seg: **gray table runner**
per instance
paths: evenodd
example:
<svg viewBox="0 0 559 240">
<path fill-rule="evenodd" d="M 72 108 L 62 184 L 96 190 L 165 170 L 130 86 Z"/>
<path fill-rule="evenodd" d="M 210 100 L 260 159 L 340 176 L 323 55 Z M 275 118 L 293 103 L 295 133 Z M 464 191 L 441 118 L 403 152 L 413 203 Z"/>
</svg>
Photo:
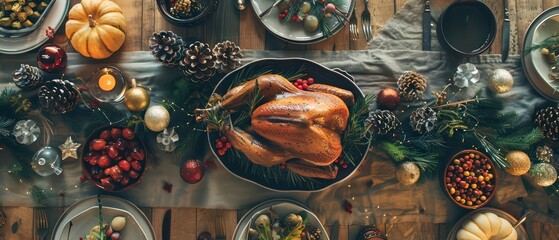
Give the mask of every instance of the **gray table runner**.
<svg viewBox="0 0 559 240">
<path fill-rule="evenodd" d="M 382 152 L 372 149 L 365 164 L 348 180 L 323 191 L 314 193 L 280 193 L 267 190 L 231 175 L 220 165 L 215 169 L 209 169 L 201 183 L 193 185 L 183 183 L 179 175 L 179 166 L 186 159 L 172 160 L 165 155 L 161 156 L 157 166 L 150 165 L 141 184 L 131 190 L 117 194 L 141 206 L 158 207 L 193 207 L 238 209 L 249 207 L 269 198 L 291 198 L 305 203 L 327 223 L 353 224 L 399 222 L 411 221 L 440 223 L 455 220 L 462 212 L 448 200 L 440 188 L 438 179 L 431 179 L 420 185 L 404 186 L 395 181 L 393 164 Z M 424 74 L 430 83 L 427 93 L 441 90 L 452 76 L 457 65 L 464 61 L 438 51 L 426 52 L 415 50 L 420 48 L 420 41 L 414 36 L 421 33 L 420 29 L 412 26 L 413 21 L 402 21 L 410 16 L 398 14 L 371 44 L 372 50 L 327 52 L 320 51 L 292 52 L 245 51 L 244 63 L 266 58 L 301 57 L 311 59 L 331 68 L 337 67 L 349 72 L 363 91 L 368 94 L 374 94 L 384 87 L 394 87 L 398 76 L 404 71 L 411 70 Z M 149 52 L 118 53 L 107 60 L 95 61 L 84 58 L 77 54 L 69 54 L 65 79 L 87 78 L 99 67 L 110 65 L 118 67 L 129 78 L 136 78 L 139 83 L 152 89 L 150 93 L 156 102 L 172 89 L 172 82 L 180 77 L 178 69 L 166 68 L 154 60 Z M 33 206 L 24 186 L 35 184 L 49 188 L 50 205 L 69 205 L 88 195 L 100 192 L 89 184 L 77 187 L 81 171 L 78 160 L 65 160 L 63 164 L 64 171 L 62 175 L 45 178 L 34 177 L 32 181 L 21 184 L 7 174 L 0 174 L 0 183 L 7 191 L 0 190 L 0 204 L 6 206 Z M 482 72 L 482 81 L 459 93 L 464 97 L 471 96 L 480 89 L 486 89 L 487 73 L 494 68 L 507 68 L 514 76 L 515 84 L 511 92 L 497 96 L 507 101 L 507 109 L 516 111 L 528 122 L 535 107 L 544 101 L 531 87 L 521 72 L 519 56 L 511 56 L 506 63 L 500 63 L 500 55 L 484 55 L 470 59 Z M 527 194 L 519 178 L 500 173 L 500 181 L 496 197 L 492 202 L 493 206 L 506 207 L 508 201 Z M 10 81 L 12 72 L 22 63 L 34 64 L 34 53 L 16 56 L 0 55 L 0 88 L 15 87 Z M 559 210 L 538 191 L 532 195 L 541 198 L 528 203 L 543 212 L 550 208 Z M 62 126 L 58 126 L 50 146 L 58 146 L 71 133 Z M 6 172 L 9 162 L 7 152 L 1 152 L 0 157 L 0 172 Z M 354 204 L 354 214 L 348 214 L 343 210 L 342 203 L 346 198 Z M 419 0 L 412 0 L 403 8 L 415 13 Z M 172 193 L 165 192 L 162 187 L 164 180 L 174 185 Z M 57 196 L 60 189 L 67 190 L 64 198 Z M 425 100 L 430 101 L 435 100 L 431 94 L 427 94 Z M 367 189 L 367 183 L 371 179 L 375 184 Z M 400 30 L 393 32 L 390 27 L 398 26 Z M 83 136 L 78 136 L 79 141 L 83 141 Z M 401 42 L 391 40 L 402 38 Z M 214 158 L 208 154 L 205 158 Z M 42 144 L 36 143 L 35 148 Z"/>
</svg>

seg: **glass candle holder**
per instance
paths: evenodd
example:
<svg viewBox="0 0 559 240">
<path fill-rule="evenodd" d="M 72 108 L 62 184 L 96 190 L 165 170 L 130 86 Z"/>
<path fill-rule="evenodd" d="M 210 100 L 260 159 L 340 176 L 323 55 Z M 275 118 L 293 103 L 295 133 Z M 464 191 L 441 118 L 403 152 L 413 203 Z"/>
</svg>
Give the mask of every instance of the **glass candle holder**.
<svg viewBox="0 0 559 240">
<path fill-rule="evenodd" d="M 87 88 L 92 97 L 99 101 L 108 103 L 121 101 L 124 97 L 125 92 L 127 87 L 125 79 L 123 74 L 116 67 L 110 66 L 100 68 L 95 72 L 92 75 L 86 85 Z"/>
</svg>

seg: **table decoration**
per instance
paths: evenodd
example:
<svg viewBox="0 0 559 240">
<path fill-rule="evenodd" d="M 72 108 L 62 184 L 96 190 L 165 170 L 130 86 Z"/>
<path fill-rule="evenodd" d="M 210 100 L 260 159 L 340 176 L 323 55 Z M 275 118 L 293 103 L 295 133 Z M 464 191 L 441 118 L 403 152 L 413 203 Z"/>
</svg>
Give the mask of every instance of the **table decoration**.
<svg viewBox="0 0 559 240">
<path fill-rule="evenodd" d="M 411 71 L 407 71 L 402 74 L 398 79 L 397 83 L 399 91 L 403 101 L 414 101 L 423 98 L 424 93 L 427 88 L 427 81 L 424 76 L 418 73 Z"/>
<path fill-rule="evenodd" d="M 379 231 L 375 225 L 370 225 L 365 227 L 360 231 L 360 232 L 357 240 L 387 240 L 387 236 L 383 233 Z"/>
<path fill-rule="evenodd" d="M 155 58 L 166 66 L 172 67 L 178 65 L 180 61 L 184 58 L 184 50 L 186 47 L 182 37 L 170 31 L 163 30 L 158 33 L 154 32 L 152 37 L 149 40 L 149 46 L 151 53 Z"/>
<path fill-rule="evenodd" d="M 36 122 L 33 120 L 29 119 L 27 120 L 21 120 L 16 123 L 12 132 L 12 134 L 15 138 L 18 143 L 22 144 L 29 145 L 33 143 L 37 140 L 40 135 L 40 129 Z"/>
<path fill-rule="evenodd" d="M 410 115 L 410 125 L 413 131 L 414 131 L 421 134 L 429 132 L 433 130 L 437 121 L 437 114 L 432 108 L 428 107 L 422 107 L 413 111 Z"/>
<path fill-rule="evenodd" d="M 555 106 L 556 107 L 548 107 L 537 111 L 534 121 L 545 137 L 554 141 L 559 139 L 559 114 L 558 116 L 559 111 L 559 107 Z"/>
<path fill-rule="evenodd" d="M 181 27 L 194 26 L 202 23 L 208 19 L 217 9 L 219 5 L 220 1 L 218 0 L 157 0 L 157 6 L 159 11 L 165 19 L 172 24 Z M 179 8 L 178 10 L 176 9 L 177 3 Z"/>
<path fill-rule="evenodd" d="M 295 1 L 279 0 L 275 1 L 261 0 L 251 0 L 253 9 L 258 18 L 270 32 L 282 40 L 298 44 L 309 44 L 319 42 L 328 38 L 335 34 L 349 21 L 348 18 L 355 5 L 355 0 L 337 0 L 315 1 L 299 0 Z"/>
<path fill-rule="evenodd" d="M 159 149 L 166 152 L 173 152 L 177 147 L 176 141 L 177 143 L 180 139 L 178 134 L 177 131 L 176 133 L 174 128 L 166 128 L 161 132 L 157 135 L 156 140 L 158 144 Z"/>
<path fill-rule="evenodd" d="M 557 171 L 554 166 L 549 163 L 541 162 L 543 163 L 537 163 L 533 165 L 530 169 L 530 175 L 531 175 L 538 186 L 547 187 L 553 185 L 557 180 L 558 176 Z"/>
<path fill-rule="evenodd" d="M 146 127 L 152 131 L 156 132 L 160 132 L 166 129 L 169 124 L 171 119 L 170 114 L 166 108 L 160 105 L 156 105 L 148 108 L 144 116 L 144 123 Z"/>
<path fill-rule="evenodd" d="M 140 183 L 146 171 L 146 147 L 132 129 L 113 126 L 107 126 L 99 129 L 90 134 L 83 149 L 81 165 L 82 165 L 83 173 L 92 184 L 106 191 L 112 192 L 123 191 L 130 189 Z"/>
<path fill-rule="evenodd" d="M 554 157 L 554 152 L 552 148 L 547 145 L 542 145 L 544 146 L 538 146 L 536 150 L 536 157 L 539 161 L 546 162 L 551 162 L 551 161 Z"/>
<path fill-rule="evenodd" d="M 38 95 L 39 103 L 41 110 L 48 112 L 52 114 L 63 114 L 71 111 L 75 109 L 78 103 L 80 96 L 79 92 L 73 83 L 67 80 L 57 79 L 53 79 L 55 80 L 48 81 L 42 86 L 40 88 L 37 95 Z"/>
<path fill-rule="evenodd" d="M 368 131 L 374 134 L 385 135 L 389 132 L 394 130 L 401 124 L 394 113 L 388 110 L 377 110 L 373 112 L 370 112 L 369 116 L 366 121 L 367 126 L 369 126 Z"/>
<path fill-rule="evenodd" d="M 469 87 L 480 81 L 480 73 L 479 71 L 474 64 L 468 63 L 464 63 L 466 64 L 461 64 L 458 66 L 456 71 L 453 77 L 453 82 L 452 80 L 453 85 L 459 88 L 465 88 Z"/>
<path fill-rule="evenodd" d="M 443 48 L 451 53 L 464 56 L 474 56 L 483 52 L 489 48 L 494 40 L 496 35 L 496 21 L 491 9 L 481 2 L 472 0 L 454 2 L 447 7 L 439 17 L 437 27 L 437 35 L 439 42 Z"/>
<path fill-rule="evenodd" d="M 397 108 L 400 103 L 400 94 L 396 89 L 392 88 L 384 88 L 379 91 L 377 95 L 377 104 L 380 109 L 385 110 L 393 110 Z"/>
<path fill-rule="evenodd" d="M 33 157 L 31 163 L 32 168 L 39 176 L 47 177 L 53 174 L 60 175 L 62 172 L 61 164 L 61 160 L 59 155 L 57 151 L 53 148 L 49 146 L 46 146 L 37 151 Z"/>
<path fill-rule="evenodd" d="M 518 221 L 514 216 L 500 209 L 486 207 L 475 210 L 462 217 L 453 227 L 448 235 L 447 240 L 466 239 L 489 237 L 500 239 L 511 239 L 526 240 L 530 239 L 523 225 L 514 226 Z M 491 227 L 491 232 L 486 228 Z M 496 232 L 492 232 L 494 228 Z M 493 226 L 500 226 L 499 228 Z"/>
<path fill-rule="evenodd" d="M 415 183 L 419 180 L 420 176 L 420 170 L 416 163 L 410 162 L 405 162 L 397 166 L 395 174 L 396 178 L 401 184 L 406 185 L 411 185 Z"/>
<path fill-rule="evenodd" d="M 66 24 L 66 35 L 70 41 L 75 50 L 86 57 L 91 57 L 95 59 L 104 59 L 109 57 L 122 46 L 126 37 L 126 21 L 122 10 L 119 5 L 112 1 L 108 0 L 99 1 L 87 0 L 83 0 L 74 6 L 70 10 L 68 14 L 69 19 Z"/>
<path fill-rule="evenodd" d="M 219 70 L 226 73 L 236 69 L 241 65 L 241 59 L 243 56 L 241 52 L 241 48 L 239 47 L 233 42 L 227 40 L 227 41 L 216 44 L 213 49 L 213 53 L 216 57 L 216 62 Z"/>
<path fill-rule="evenodd" d="M 512 151 L 508 153 L 507 152 L 506 158 L 509 163 L 510 163 L 510 167 L 505 170 L 510 174 L 515 176 L 519 176 L 527 173 L 531 167 L 531 163 L 530 158 L 525 152 L 521 151 Z"/>
<path fill-rule="evenodd" d="M 488 86 L 493 92 L 498 94 L 505 93 L 511 90 L 512 86 L 513 86 L 514 80 L 510 72 L 504 69 L 495 69 L 489 73 L 489 79 Z"/>
<path fill-rule="evenodd" d="M 52 44 L 46 44 L 40 48 L 37 54 L 37 61 L 39 68 L 47 72 L 60 72 L 66 68 L 67 64 L 67 55 L 65 50 L 56 45 Z"/>
<path fill-rule="evenodd" d="M 103 67 L 98 69 L 90 76 L 89 80 L 85 83 L 85 87 L 91 96 L 96 100 L 100 102 L 113 103 L 118 102 L 124 99 L 127 88 L 125 77 L 121 71 L 115 67 L 111 66 Z"/>
<path fill-rule="evenodd" d="M 146 88 L 138 86 L 135 78 L 130 80 L 131 87 L 125 92 L 124 99 L 124 104 L 129 111 L 134 112 L 141 112 L 145 110 L 149 106 L 150 102 L 150 96 Z"/>
<path fill-rule="evenodd" d="M 216 71 L 217 61 L 216 63 L 217 57 L 213 53 L 211 47 L 206 43 L 202 43 L 197 41 L 188 46 L 185 51 L 185 56 L 180 63 L 180 68 L 185 76 L 188 76 L 191 81 L 196 82 L 206 82 L 215 75 Z"/>
<path fill-rule="evenodd" d="M 42 76 L 42 72 L 36 67 L 25 64 L 21 64 L 21 67 L 12 73 L 12 79 L 15 84 L 19 88 L 23 90 L 32 90 L 37 88 L 43 84 L 44 80 Z"/>
<path fill-rule="evenodd" d="M 204 175 L 204 165 L 201 161 L 194 159 L 189 159 L 183 163 L 180 169 L 180 174 L 182 179 L 186 182 L 192 184 L 198 183 L 203 177 Z"/>
<path fill-rule="evenodd" d="M 69 136 L 64 143 L 58 146 L 62 153 L 62 155 L 61 159 L 64 160 L 67 158 L 71 158 L 78 159 L 77 149 L 81 146 L 81 144 L 73 142 L 72 138 L 73 137 Z"/>
<path fill-rule="evenodd" d="M 285 199 L 274 199 L 259 204 L 254 207 L 245 214 L 238 223 L 233 234 L 233 239 L 245 240 L 258 239 L 273 239 L 271 235 L 276 235 L 284 233 L 282 226 L 301 227 L 304 234 L 308 239 L 317 239 L 326 240 L 330 239 L 321 223 L 315 215 L 307 207 L 296 201 Z M 291 237 L 295 239 L 303 237 L 300 231 L 296 231 L 285 240 Z M 294 223 L 288 226 L 287 223 Z M 287 221 L 283 221 L 287 217 Z"/>
</svg>

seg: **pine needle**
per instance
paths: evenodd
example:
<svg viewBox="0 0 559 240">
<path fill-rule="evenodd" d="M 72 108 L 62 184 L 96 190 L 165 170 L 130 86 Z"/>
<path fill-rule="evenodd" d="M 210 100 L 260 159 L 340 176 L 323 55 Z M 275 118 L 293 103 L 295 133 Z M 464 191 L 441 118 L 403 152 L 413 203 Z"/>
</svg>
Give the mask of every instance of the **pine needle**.
<svg viewBox="0 0 559 240">
<path fill-rule="evenodd" d="M 45 190 L 35 185 L 33 186 L 32 186 L 30 190 L 33 201 L 39 206 L 43 207 L 47 206 L 48 202 L 48 198 L 45 192 Z"/>
</svg>

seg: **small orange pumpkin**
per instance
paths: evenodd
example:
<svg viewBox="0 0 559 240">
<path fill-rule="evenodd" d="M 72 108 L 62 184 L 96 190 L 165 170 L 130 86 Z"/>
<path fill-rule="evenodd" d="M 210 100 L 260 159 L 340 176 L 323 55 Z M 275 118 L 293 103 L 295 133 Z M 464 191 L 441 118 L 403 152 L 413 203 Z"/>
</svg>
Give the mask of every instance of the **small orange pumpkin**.
<svg viewBox="0 0 559 240">
<path fill-rule="evenodd" d="M 82 0 L 81 3 L 74 5 L 68 14 L 69 19 L 66 25 L 66 34 L 72 45 L 78 52 L 84 56 L 99 59 L 103 59 L 109 57 L 121 47 L 125 40 L 126 22 L 121 8 L 115 3 L 109 0 Z"/>
</svg>

